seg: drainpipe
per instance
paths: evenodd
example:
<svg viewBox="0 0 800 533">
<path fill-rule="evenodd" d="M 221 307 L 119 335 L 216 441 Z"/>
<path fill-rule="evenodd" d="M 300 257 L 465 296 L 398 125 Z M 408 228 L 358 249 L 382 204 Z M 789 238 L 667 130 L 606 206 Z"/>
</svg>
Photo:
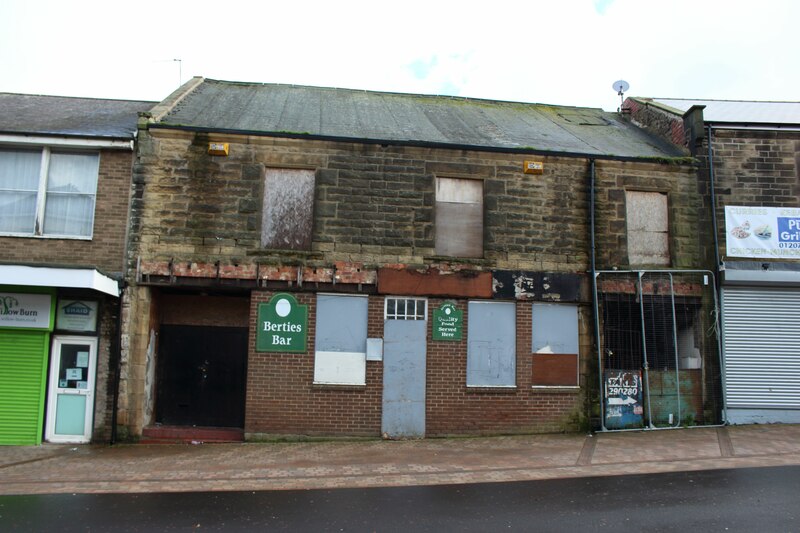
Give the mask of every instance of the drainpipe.
<svg viewBox="0 0 800 533">
<path fill-rule="evenodd" d="M 601 370 L 603 368 L 600 338 L 600 329 L 597 293 L 596 254 L 595 227 L 595 185 L 596 175 L 595 160 L 590 158 L 590 235 L 591 247 L 590 251 L 591 265 L 592 293 L 595 336 L 595 342 L 597 350 L 598 364 L 598 373 L 599 383 L 598 396 L 600 408 L 600 426 L 602 431 L 606 431 L 604 420 L 603 388 L 604 382 Z"/>
<path fill-rule="evenodd" d="M 719 250 L 718 229 L 716 212 L 717 206 L 715 192 L 715 182 L 712 145 L 713 139 L 713 129 L 711 125 L 707 125 L 708 153 L 708 164 L 710 183 L 711 215 L 712 221 L 713 235 L 715 266 L 715 275 L 717 283 L 717 289 L 719 288 L 720 280 L 720 261 Z"/>
<path fill-rule="evenodd" d="M 121 377 L 121 340 L 122 330 L 121 326 L 122 322 L 123 300 L 123 295 L 126 288 L 125 283 L 123 280 L 120 294 L 118 300 L 117 317 L 116 317 L 114 346 L 112 348 L 112 354 L 114 358 L 114 376 L 112 404 L 111 430 L 110 445 L 114 445 L 117 440 L 117 416 L 119 393 Z"/>
<path fill-rule="evenodd" d="M 713 141 L 713 127 L 709 124 L 707 128 L 709 183 L 710 188 L 711 210 L 714 252 L 715 262 L 714 274 L 715 280 L 715 305 L 719 311 L 715 319 L 715 325 L 717 332 L 717 339 L 719 360 L 721 375 L 722 424 L 727 424 L 727 401 L 725 393 L 725 358 L 721 324 L 722 318 L 721 266 L 719 248 L 718 229 L 716 211 L 717 213 L 717 205 L 715 191 L 715 180 L 712 145 Z"/>
</svg>

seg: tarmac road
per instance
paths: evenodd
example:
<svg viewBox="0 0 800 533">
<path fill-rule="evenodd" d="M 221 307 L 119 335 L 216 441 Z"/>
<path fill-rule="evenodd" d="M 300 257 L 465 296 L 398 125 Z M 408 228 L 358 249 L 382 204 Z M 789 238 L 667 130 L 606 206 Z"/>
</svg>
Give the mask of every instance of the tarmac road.
<svg viewBox="0 0 800 533">
<path fill-rule="evenodd" d="M 800 530 L 800 466 L 784 466 L 531 481 L 451 485 L 242 492 L 195 492 L 135 494 L 63 494 L 0 496 L 0 531 L 184 531 L 197 530 L 256 531 L 370 531 L 381 532 L 442 531 L 674 531 L 787 532 Z"/>
</svg>

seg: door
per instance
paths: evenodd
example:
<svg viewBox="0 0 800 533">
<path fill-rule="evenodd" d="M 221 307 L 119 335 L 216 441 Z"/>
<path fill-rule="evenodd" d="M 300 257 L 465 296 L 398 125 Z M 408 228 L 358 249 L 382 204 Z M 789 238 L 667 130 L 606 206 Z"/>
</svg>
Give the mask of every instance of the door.
<svg viewBox="0 0 800 533">
<path fill-rule="evenodd" d="M 383 393 L 382 426 L 382 433 L 391 438 L 423 438 L 425 434 L 426 345 L 426 320 L 385 320 L 384 332 Z"/>
<path fill-rule="evenodd" d="M 171 425 L 244 428 L 247 344 L 248 328 L 171 325 L 161 325 L 157 371 L 156 420 L 160 424 Z"/>
<path fill-rule="evenodd" d="M 74 336 L 55 336 L 51 352 L 49 392 L 46 433 L 46 440 L 59 443 L 85 443 L 91 441 L 93 417 L 97 345 L 97 338 Z"/>
</svg>

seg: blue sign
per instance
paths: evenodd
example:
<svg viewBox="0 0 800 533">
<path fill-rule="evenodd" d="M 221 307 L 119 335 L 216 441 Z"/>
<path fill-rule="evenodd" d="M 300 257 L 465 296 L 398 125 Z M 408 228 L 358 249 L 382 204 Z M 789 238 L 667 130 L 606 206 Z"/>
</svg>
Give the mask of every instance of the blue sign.
<svg viewBox="0 0 800 533">
<path fill-rule="evenodd" d="M 779 243 L 800 243 L 800 218 L 778 217 L 778 239 Z"/>
<path fill-rule="evenodd" d="M 627 429 L 643 427 L 643 394 L 641 372 L 628 370 L 604 370 L 604 389 L 605 409 L 604 426 L 608 429 Z"/>
</svg>

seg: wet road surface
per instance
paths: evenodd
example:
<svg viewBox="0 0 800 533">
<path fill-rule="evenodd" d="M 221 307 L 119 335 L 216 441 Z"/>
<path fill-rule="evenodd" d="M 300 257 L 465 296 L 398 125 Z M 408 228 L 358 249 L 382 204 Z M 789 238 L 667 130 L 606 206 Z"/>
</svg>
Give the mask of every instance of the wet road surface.
<svg viewBox="0 0 800 533">
<path fill-rule="evenodd" d="M 387 532 L 434 531 L 757 531 L 765 532 L 800 531 L 800 466 L 753 468 L 501 483 L 357 489 L 128 494 L 72 494 L 0 496 L 0 530 L 5 531 L 321 531 Z"/>
</svg>

